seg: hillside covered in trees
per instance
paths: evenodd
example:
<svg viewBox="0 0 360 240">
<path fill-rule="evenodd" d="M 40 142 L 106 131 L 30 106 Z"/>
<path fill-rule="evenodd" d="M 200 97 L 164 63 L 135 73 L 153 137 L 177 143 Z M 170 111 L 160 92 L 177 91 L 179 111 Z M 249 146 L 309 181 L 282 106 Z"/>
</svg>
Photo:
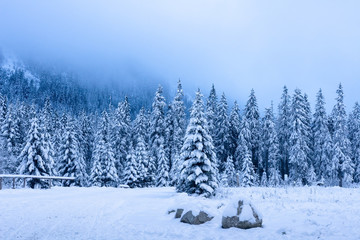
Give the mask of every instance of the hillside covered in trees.
<svg viewBox="0 0 360 240">
<path fill-rule="evenodd" d="M 219 97 L 213 85 L 208 97 L 204 98 L 199 89 L 190 108 L 185 102 L 180 79 L 175 96 L 168 97 L 160 85 L 155 92 L 133 92 L 125 93 L 85 87 L 67 75 L 44 72 L 35 74 L 24 67 L 14 67 L 4 64 L 0 70 L 0 129 L 1 136 L 0 159 L 0 173 L 17 173 L 39 175 L 76 176 L 76 182 L 64 182 L 63 186 L 115 186 L 125 183 L 131 187 L 176 186 L 177 190 L 208 197 L 214 195 L 218 186 L 267 186 L 323 184 L 327 186 L 350 186 L 360 182 L 360 105 L 356 102 L 350 114 L 345 112 L 343 87 L 340 83 L 337 90 L 337 101 L 331 113 L 326 112 L 325 99 L 320 88 L 317 95 L 315 107 L 312 113 L 308 96 L 299 89 L 290 94 L 284 86 L 279 106 L 275 109 L 269 102 L 269 108 L 259 111 L 255 91 L 251 90 L 246 106 L 240 107 L 235 101 L 230 110 L 225 93 Z M 31 180 L 28 185 L 46 187 L 46 182 Z"/>
</svg>

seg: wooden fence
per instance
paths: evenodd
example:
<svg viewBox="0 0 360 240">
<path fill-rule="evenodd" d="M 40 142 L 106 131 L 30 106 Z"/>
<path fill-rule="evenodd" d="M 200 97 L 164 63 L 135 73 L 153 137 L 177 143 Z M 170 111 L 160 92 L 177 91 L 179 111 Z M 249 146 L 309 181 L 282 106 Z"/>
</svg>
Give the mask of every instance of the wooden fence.
<svg viewBox="0 0 360 240">
<path fill-rule="evenodd" d="M 44 176 L 26 175 L 20 175 L 4 174 L 0 174 L 0 191 L 2 188 L 2 182 L 3 178 L 12 178 L 12 181 L 13 189 L 15 189 L 15 179 L 18 178 L 23 179 L 23 186 L 25 189 L 26 183 L 26 179 L 30 178 L 31 179 L 44 179 L 49 181 L 49 188 L 51 188 L 52 184 L 52 180 L 69 180 L 74 181 L 75 179 L 75 177 L 67 177 L 49 176 Z"/>
</svg>

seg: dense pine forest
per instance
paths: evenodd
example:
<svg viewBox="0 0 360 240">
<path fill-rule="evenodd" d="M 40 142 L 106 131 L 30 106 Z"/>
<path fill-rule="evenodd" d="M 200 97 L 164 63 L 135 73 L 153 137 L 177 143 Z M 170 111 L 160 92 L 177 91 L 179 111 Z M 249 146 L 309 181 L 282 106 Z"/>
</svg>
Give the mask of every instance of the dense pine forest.
<svg viewBox="0 0 360 240">
<path fill-rule="evenodd" d="M 83 87 L 69 76 L 44 72 L 36 76 L 21 68 L 10 70 L 3 67 L 0 71 L 0 124 L 1 128 L 0 173 L 42 175 L 75 176 L 76 182 L 63 182 L 63 186 L 117 186 L 124 183 L 131 187 L 176 186 L 177 190 L 208 197 L 214 195 L 218 186 L 265 186 L 300 185 L 351 186 L 360 182 L 360 105 L 356 102 L 350 114 L 346 113 L 343 100 L 344 96 L 342 85 L 338 86 L 336 103 L 331 113 L 326 112 L 325 99 L 320 88 L 317 97 L 313 113 L 307 95 L 297 88 L 292 94 L 284 87 L 279 106 L 273 107 L 271 103 L 264 112 L 258 108 L 255 90 L 251 91 L 246 105 L 242 108 L 235 101 L 230 110 L 225 93 L 219 97 L 213 85 L 208 97 L 204 98 L 200 90 L 196 91 L 191 108 L 184 98 L 182 86 L 179 79 L 175 96 L 169 96 L 160 85 L 155 92 L 131 93 L 115 93 Z M 29 187 L 46 187 L 46 183 L 39 180 L 28 181 Z"/>
</svg>

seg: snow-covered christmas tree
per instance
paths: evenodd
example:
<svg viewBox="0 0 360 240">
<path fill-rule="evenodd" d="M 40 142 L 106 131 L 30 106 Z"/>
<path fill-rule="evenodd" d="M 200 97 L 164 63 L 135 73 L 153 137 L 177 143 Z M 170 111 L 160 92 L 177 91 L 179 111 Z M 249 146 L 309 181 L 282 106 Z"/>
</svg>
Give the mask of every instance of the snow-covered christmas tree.
<svg viewBox="0 0 360 240">
<path fill-rule="evenodd" d="M 202 95 L 198 89 L 191 111 L 190 122 L 187 129 L 183 146 L 181 150 L 182 154 L 181 155 L 182 167 L 180 180 L 177 186 L 177 190 L 186 192 L 189 194 L 193 194 L 208 197 L 210 197 L 214 195 L 218 186 L 218 174 L 216 154 L 215 155 L 212 139 L 208 132 L 207 123 L 204 113 L 204 108 L 202 99 Z"/>
</svg>

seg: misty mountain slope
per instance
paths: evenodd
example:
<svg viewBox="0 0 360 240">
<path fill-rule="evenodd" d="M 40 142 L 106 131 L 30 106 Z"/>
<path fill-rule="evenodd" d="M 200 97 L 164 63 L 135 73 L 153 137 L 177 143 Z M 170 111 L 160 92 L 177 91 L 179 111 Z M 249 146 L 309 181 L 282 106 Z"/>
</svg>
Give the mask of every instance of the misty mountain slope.
<svg viewBox="0 0 360 240">
<path fill-rule="evenodd" d="M 106 79 L 98 79 L 96 84 L 92 81 L 86 81 L 78 74 L 71 72 L 64 72 L 60 71 L 54 67 L 49 67 L 44 64 L 40 64 L 29 61 L 26 63 L 13 56 L 6 56 L 2 55 L 0 58 L 0 93 L 5 96 L 11 102 L 24 102 L 30 104 L 36 104 L 41 107 L 44 105 L 45 99 L 49 99 L 55 109 L 64 112 L 78 113 L 83 110 L 87 112 L 100 112 L 109 107 L 110 102 L 114 107 L 128 95 L 131 106 L 131 113 L 133 117 L 139 110 L 142 106 L 149 108 L 152 100 L 153 94 L 158 84 L 151 81 L 145 81 L 142 79 L 132 79 L 130 84 L 109 83 Z M 165 85 L 165 95 L 169 95 Z M 136 75 L 132 78 L 144 78 Z"/>
</svg>

